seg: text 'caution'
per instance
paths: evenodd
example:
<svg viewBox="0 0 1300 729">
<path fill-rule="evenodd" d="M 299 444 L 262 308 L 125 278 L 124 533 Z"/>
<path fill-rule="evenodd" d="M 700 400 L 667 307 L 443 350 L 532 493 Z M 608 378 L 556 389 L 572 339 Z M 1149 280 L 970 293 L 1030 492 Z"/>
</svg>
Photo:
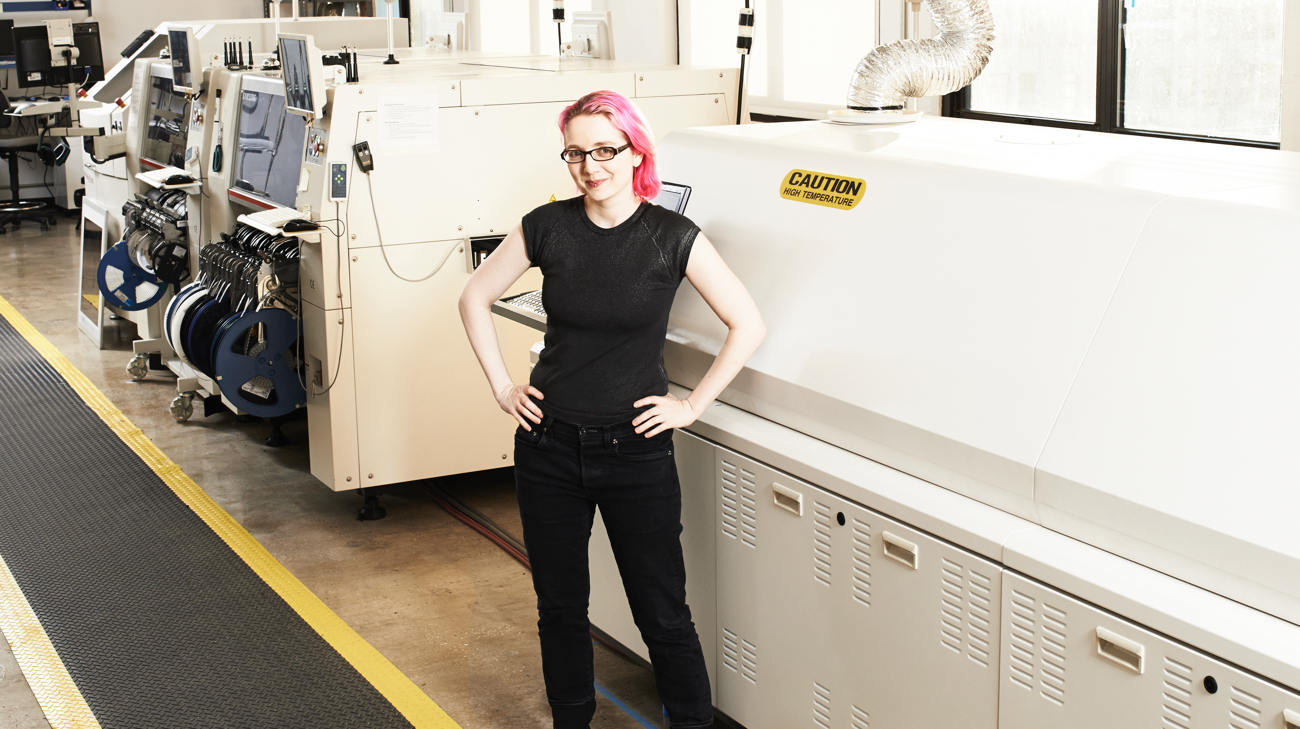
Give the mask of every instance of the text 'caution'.
<svg viewBox="0 0 1300 729">
<path fill-rule="evenodd" d="M 780 194 L 784 199 L 846 210 L 854 208 L 862 199 L 865 187 L 865 180 L 796 169 L 787 174 L 781 183 Z"/>
</svg>

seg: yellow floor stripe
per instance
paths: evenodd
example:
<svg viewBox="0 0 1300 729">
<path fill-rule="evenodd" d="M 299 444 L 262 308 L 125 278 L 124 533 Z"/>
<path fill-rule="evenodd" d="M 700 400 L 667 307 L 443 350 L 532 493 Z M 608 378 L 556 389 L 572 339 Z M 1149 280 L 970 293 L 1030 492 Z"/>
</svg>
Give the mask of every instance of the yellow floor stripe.
<svg viewBox="0 0 1300 729">
<path fill-rule="evenodd" d="M 55 729 L 99 729 L 100 725 L 58 655 L 43 627 L 30 606 L 5 562 L 0 557 L 0 629 L 7 639 L 22 672 L 38 701 L 50 725 Z"/>
<path fill-rule="evenodd" d="M 421 690 L 314 595 L 159 449 L 38 331 L 1 296 L 0 313 L 43 357 L 118 436 L 273 589 L 310 625 L 390 702 L 416 729 L 460 729 L 458 725 Z M 49 698 L 57 710 L 68 698 L 60 694 Z M 37 696 L 52 724 L 57 727 L 44 698 Z M 66 724 L 70 727 L 99 726 L 95 724 Z M 25 664 L 23 670 L 36 690 Z M 45 655 L 33 651 L 32 659 Z M 54 656 L 52 645 L 47 655 Z"/>
</svg>

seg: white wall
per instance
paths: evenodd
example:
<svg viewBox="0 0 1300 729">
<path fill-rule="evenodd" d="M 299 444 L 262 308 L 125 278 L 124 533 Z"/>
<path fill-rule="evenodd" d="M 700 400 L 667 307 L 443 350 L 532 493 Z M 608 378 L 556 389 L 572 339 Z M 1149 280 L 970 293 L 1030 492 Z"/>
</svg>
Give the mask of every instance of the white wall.
<svg viewBox="0 0 1300 729">
<path fill-rule="evenodd" d="M 1284 49 L 1281 116 L 1281 149 L 1292 151 L 1300 151 L 1300 1 L 1288 0 L 1285 4 L 1284 27 Z"/>
<path fill-rule="evenodd" d="M 263 17 L 262 0 L 167 0 L 160 2 L 141 0 L 96 0 L 93 5 L 95 12 L 91 18 L 99 22 L 102 47 L 106 68 L 110 68 L 120 60 L 120 53 L 141 31 L 155 29 L 160 23 L 172 21 L 246 19 Z"/>
</svg>

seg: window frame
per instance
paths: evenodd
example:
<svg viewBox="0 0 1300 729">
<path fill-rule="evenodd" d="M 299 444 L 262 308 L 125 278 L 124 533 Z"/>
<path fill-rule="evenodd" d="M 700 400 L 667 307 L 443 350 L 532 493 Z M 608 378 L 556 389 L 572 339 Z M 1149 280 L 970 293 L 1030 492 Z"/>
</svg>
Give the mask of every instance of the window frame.
<svg viewBox="0 0 1300 729">
<path fill-rule="evenodd" d="M 1280 143 L 1134 129 L 1124 127 L 1122 100 L 1125 82 L 1125 52 L 1123 40 L 1123 29 L 1127 13 L 1123 0 L 1098 0 L 1097 93 L 1094 123 L 1010 114 L 977 111 L 970 109 L 970 85 L 944 96 L 942 102 L 943 116 L 1100 132 L 1280 150 Z"/>
</svg>

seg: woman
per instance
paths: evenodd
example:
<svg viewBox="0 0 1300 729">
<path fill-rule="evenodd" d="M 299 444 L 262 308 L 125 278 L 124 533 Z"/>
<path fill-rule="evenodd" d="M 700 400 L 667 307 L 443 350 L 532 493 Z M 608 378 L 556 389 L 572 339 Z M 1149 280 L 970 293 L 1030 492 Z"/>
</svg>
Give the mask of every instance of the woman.
<svg viewBox="0 0 1300 729">
<path fill-rule="evenodd" d="M 659 692 L 674 729 L 712 726 L 710 686 L 700 645 L 685 599 L 685 576 L 680 540 L 681 497 L 672 451 L 672 430 L 690 425 L 737 374 L 766 333 L 751 296 L 689 219 L 648 202 L 660 191 L 652 133 L 631 101 L 612 91 L 586 95 L 564 111 L 559 121 L 565 147 L 561 154 L 581 195 L 542 206 L 527 215 L 468 281 L 458 304 L 467 334 L 501 409 L 516 419 L 515 473 L 520 510 L 538 603 L 544 679 L 556 729 L 588 727 L 595 710 L 588 614 L 588 540 L 596 506 L 600 507 L 635 620 L 650 653 Z M 706 376 L 686 399 L 669 394 L 662 354 L 669 310 L 684 275 L 730 329 L 724 344 Z M 532 265 L 544 273 L 543 301 L 548 317 L 545 346 L 528 384 L 515 384 L 510 380 L 499 347 L 489 307 Z"/>
</svg>

